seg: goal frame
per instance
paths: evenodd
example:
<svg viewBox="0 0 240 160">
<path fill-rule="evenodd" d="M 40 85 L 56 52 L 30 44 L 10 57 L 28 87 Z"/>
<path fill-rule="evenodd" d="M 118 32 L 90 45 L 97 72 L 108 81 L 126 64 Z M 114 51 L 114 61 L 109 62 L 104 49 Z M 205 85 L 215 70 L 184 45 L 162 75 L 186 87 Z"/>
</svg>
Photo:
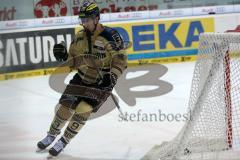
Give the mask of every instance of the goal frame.
<svg viewBox="0 0 240 160">
<path fill-rule="evenodd" d="M 220 47 L 223 55 L 221 59 L 223 61 L 219 62 L 213 58 L 213 62 L 214 60 L 216 64 L 215 68 L 217 66 L 223 65 L 223 80 L 224 78 L 223 85 L 224 85 L 223 92 L 225 92 L 225 96 L 223 100 L 226 103 L 223 105 L 223 109 L 225 105 L 225 122 L 223 123 L 226 123 L 225 127 L 226 127 L 223 131 L 223 133 L 225 129 L 226 136 L 225 141 L 226 150 L 224 148 L 222 151 L 218 150 L 209 153 L 204 151 L 201 153 L 202 152 L 197 153 L 193 153 L 193 156 L 197 155 L 206 154 L 206 155 L 211 154 L 213 155 L 219 160 L 224 157 L 228 157 L 229 154 L 234 155 L 236 155 L 230 159 L 234 159 L 234 157 L 240 157 L 240 151 L 233 151 L 233 112 L 231 94 L 231 59 L 230 48 L 227 43 L 225 43 L 223 39 L 222 47 L 221 45 Z M 155 145 L 154 148 L 143 157 L 142 160 L 149 160 L 158 158 L 159 160 L 163 160 L 156 156 L 159 154 L 165 158 L 162 159 L 167 160 L 172 160 L 186 158 L 188 153 L 181 155 L 183 154 L 179 154 L 178 149 L 180 143 L 181 145 L 184 141 L 186 133 L 187 135 L 186 130 L 187 132 L 190 125 L 190 129 L 191 131 L 192 122 L 188 121 L 187 121 L 185 125 L 183 127 L 180 132 L 172 141 L 168 142 L 164 142 L 160 145 Z M 234 30 L 228 30 L 223 34 L 226 34 L 230 32 L 240 32 L 240 25 Z M 197 112 L 198 111 L 192 110 L 191 112 L 191 116 L 195 116 L 197 117 L 199 116 Z M 198 101 L 200 101 L 206 97 L 202 94 L 201 93 L 198 98 Z M 205 88 L 208 88 L 210 83 L 206 83 L 201 90 L 205 90 Z M 209 72 L 214 75 L 214 71 L 212 67 L 211 68 Z M 207 76 L 206 81 L 211 81 L 211 77 Z M 221 141 L 219 142 L 213 140 L 212 144 L 216 143 L 221 143 Z M 201 110 L 201 106 L 198 107 L 194 106 L 198 109 Z M 195 105 L 201 105 L 197 101 Z M 169 150 L 164 150 L 167 148 Z M 185 153 L 185 149 L 184 148 L 184 153 Z M 238 37 L 237 41 L 239 41 Z M 155 157 L 153 156 L 156 155 Z M 200 158 L 203 159 L 205 158 Z"/>
</svg>

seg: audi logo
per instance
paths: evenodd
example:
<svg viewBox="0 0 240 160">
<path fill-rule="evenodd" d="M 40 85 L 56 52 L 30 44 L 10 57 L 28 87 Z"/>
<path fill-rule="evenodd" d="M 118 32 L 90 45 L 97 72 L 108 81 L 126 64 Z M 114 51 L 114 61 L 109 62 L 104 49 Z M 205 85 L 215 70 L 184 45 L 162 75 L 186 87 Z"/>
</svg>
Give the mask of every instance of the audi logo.
<svg viewBox="0 0 240 160">
<path fill-rule="evenodd" d="M 58 24 L 65 23 L 65 20 L 63 19 L 55 19 L 54 22 Z"/>
<path fill-rule="evenodd" d="M 135 18 L 139 18 L 143 17 L 142 14 L 143 13 L 138 13 L 136 12 L 132 14 L 132 17 Z"/>
</svg>

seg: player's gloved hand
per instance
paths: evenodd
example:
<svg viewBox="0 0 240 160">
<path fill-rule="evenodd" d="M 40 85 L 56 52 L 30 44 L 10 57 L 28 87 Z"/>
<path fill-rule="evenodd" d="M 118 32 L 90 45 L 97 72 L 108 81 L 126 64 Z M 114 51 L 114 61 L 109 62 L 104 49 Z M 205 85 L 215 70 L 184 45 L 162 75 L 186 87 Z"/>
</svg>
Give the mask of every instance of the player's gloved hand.
<svg viewBox="0 0 240 160">
<path fill-rule="evenodd" d="M 101 89 L 108 91 L 112 91 L 113 87 L 116 85 L 117 81 L 116 75 L 115 77 L 114 74 L 110 73 L 106 73 L 108 74 L 104 74 L 102 81 L 99 86 Z"/>
<path fill-rule="evenodd" d="M 58 44 L 56 44 L 54 45 L 53 50 L 54 57 L 55 57 L 57 61 L 66 61 L 68 57 L 66 46 L 67 45 L 63 42 L 62 42 Z"/>
</svg>

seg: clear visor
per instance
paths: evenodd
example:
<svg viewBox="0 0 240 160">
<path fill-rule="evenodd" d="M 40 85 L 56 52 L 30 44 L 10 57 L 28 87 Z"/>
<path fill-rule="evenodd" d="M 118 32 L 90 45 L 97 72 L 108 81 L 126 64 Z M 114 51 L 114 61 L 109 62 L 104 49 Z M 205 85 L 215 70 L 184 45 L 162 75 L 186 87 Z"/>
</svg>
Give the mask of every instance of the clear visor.
<svg viewBox="0 0 240 160">
<path fill-rule="evenodd" d="M 80 18 L 79 16 L 79 24 L 81 25 L 86 24 L 90 22 L 94 21 L 95 17 L 90 17 Z"/>
</svg>

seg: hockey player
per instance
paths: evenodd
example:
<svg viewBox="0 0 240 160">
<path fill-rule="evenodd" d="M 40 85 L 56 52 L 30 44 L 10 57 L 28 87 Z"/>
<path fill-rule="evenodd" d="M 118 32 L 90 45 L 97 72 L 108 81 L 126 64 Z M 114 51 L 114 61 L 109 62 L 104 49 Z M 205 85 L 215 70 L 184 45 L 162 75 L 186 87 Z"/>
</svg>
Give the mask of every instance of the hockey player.
<svg viewBox="0 0 240 160">
<path fill-rule="evenodd" d="M 54 55 L 58 61 L 71 61 L 70 66 L 71 69 L 76 69 L 79 71 L 74 76 L 69 85 L 67 85 L 66 89 L 59 101 L 60 106 L 55 115 L 45 138 L 37 143 L 38 148 L 42 149 L 46 149 L 55 139 L 67 122 L 69 123 L 62 136 L 53 146 L 49 151 L 50 155 L 57 156 L 78 133 L 85 124 L 91 113 L 96 112 L 107 98 L 110 94 L 105 94 L 111 92 L 119 77 L 127 67 L 127 57 L 125 54 L 124 43 L 121 37 L 117 31 L 109 27 L 104 26 L 99 23 L 100 17 L 99 9 L 96 3 L 91 3 L 85 0 L 80 8 L 79 16 L 80 22 L 83 27 L 83 29 L 75 35 L 75 37 L 70 46 L 69 53 L 63 44 L 55 44 L 53 49 Z M 82 96 L 71 94 L 65 94 L 67 89 L 71 86 L 81 86 L 103 90 L 103 99 L 95 99 L 91 97 Z M 92 95 L 95 95 L 93 91 Z"/>
</svg>

